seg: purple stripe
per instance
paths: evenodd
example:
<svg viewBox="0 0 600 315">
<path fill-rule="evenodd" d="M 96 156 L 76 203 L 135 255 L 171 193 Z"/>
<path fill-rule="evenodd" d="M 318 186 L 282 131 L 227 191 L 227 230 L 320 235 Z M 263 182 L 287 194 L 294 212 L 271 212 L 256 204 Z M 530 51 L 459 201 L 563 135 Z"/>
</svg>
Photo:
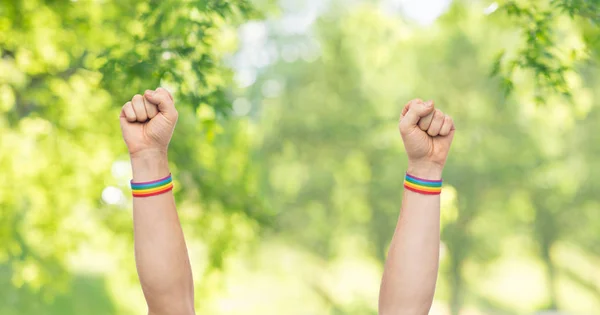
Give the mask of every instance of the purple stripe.
<svg viewBox="0 0 600 315">
<path fill-rule="evenodd" d="M 146 182 L 133 182 L 133 180 L 132 179 L 131 184 L 140 185 L 152 184 L 157 183 L 161 181 L 163 181 L 171 177 L 171 174 L 170 174 L 164 178 L 152 181 Z"/>
<path fill-rule="evenodd" d="M 406 172 L 406 176 L 414 179 L 426 182 L 435 183 L 440 183 L 442 182 L 441 178 L 440 180 L 432 180 L 424 179 L 411 175 L 407 173 Z"/>
</svg>

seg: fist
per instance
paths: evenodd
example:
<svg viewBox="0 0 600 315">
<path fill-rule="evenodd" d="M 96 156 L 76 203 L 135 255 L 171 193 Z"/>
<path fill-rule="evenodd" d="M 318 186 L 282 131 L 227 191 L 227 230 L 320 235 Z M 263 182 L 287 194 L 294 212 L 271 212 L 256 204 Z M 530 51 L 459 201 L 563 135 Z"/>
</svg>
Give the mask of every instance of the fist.
<svg viewBox="0 0 600 315">
<path fill-rule="evenodd" d="M 151 153 L 162 153 L 166 154 L 178 117 L 178 113 L 175 108 L 173 99 L 170 93 L 161 87 L 153 91 L 151 90 L 146 90 L 143 96 L 138 94 L 133 97 L 131 101 L 126 103 L 123 107 L 120 114 L 120 121 L 123 137 L 131 156 L 142 154 L 146 152 Z"/>
<path fill-rule="evenodd" d="M 452 142 L 455 130 L 454 124 L 452 118 L 435 108 L 433 101 L 424 102 L 418 99 L 410 101 L 404 108 L 400 120 L 399 127 L 409 162 L 409 173 L 416 176 L 433 177 L 440 177 Z"/>
</svg>

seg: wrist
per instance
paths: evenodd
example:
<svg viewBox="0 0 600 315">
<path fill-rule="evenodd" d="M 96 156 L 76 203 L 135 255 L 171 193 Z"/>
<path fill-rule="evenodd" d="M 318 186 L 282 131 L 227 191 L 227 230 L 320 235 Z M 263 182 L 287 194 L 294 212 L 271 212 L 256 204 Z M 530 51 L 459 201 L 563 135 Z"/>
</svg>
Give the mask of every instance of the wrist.
<svg viewBox="0 0 600 315">
<path fill-rule="evenodd" d="M 133 177 L 133 182 L 141 182 L 150 181 L 165 177 L 170 174 L 167 155 L 166 151 L 158 150 L 144 150 L 146 151 L 141 151 L 134 154 L 130 154 Z"/>
<path fill-rule="evenodd" d="M 167 155 L 167 148 L 160 148 L 156 147 L 158 148 L 147 148 L 131 152 L 130 150 L 129 154 L 131 159 L 140 159 L 157 158 L 166 157 Z"/>
<path fill-rule="evenodd" d="M 441 165 L 434 163 L 409 162 L 407 170 L 407 173 L 411 175 L 425 179 L 432 180 L 438 180 L 442 179 L 443 165 Z"/>
</svg>

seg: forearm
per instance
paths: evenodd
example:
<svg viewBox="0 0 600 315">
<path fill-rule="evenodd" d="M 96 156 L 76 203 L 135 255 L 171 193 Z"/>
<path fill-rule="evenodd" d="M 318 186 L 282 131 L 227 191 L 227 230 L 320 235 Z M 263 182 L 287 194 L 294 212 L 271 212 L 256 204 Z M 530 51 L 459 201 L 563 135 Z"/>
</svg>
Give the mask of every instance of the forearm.
<svg viewBox="0 0 600 315">
<path fill-rule="evenodd" d="M 385 266 L 380 295 L 379 308 L 381 315 L 425 315 L 429 312 L 433 299 L 437 277 L 439 256 L 440 232 L 440 195 L 424 195 L 405 189 L 403 197 L 402 208 L 388 254 Z M 429 179 L 441 179 L 441 169 L 427 169 L 409 168 L 408 172 L 416 176 Z"/>
<path fill-rule="evenodd" d="M 136 264 L 141 285 L 149 307 L 150 314 L 193 314 L 194 295 L 192 275 L 186 245 L 176 209 L 173 193 L 170 191 L 160 195 L 141 198 L 134 198 L 133 205 L 135 252 Z M 169 176 L 169 171 L 166 153 L 158 153 L 150 155 L 132 157 L 133 182 L 146 182 Z"/>
</svg>

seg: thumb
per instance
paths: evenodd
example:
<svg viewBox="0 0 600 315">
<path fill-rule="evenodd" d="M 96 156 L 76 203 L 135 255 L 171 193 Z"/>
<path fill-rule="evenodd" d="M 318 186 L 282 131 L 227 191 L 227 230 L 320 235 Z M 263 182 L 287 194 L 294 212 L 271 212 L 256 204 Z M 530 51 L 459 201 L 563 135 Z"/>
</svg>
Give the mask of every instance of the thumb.
<svg viewBox="0 0 600 315">
<path fill-rule="evenodd" d="M 174 105 L 173 99 L 170 93 L 166 89 L 162 88 L 159 88 L 154 91 L 148 90 L 145 91 L 144 96 L 148 101 L 157 105 L 158 111 L 164 115 L 167 119 L 174 122 L 177 118 L 178 113 Z"/>
<path fill-rule="evenodd" d="M 413 100 L 406 105 L 403 111 L 404 115 L 401 117 L 400 124 L 400 132 L 404 133 L 412 131 L 417 125 L 420 119 L 432 113 L 434 109 L 433 103 L 429 102 L 425 103 L 420 100 Z"/>
</svg>

